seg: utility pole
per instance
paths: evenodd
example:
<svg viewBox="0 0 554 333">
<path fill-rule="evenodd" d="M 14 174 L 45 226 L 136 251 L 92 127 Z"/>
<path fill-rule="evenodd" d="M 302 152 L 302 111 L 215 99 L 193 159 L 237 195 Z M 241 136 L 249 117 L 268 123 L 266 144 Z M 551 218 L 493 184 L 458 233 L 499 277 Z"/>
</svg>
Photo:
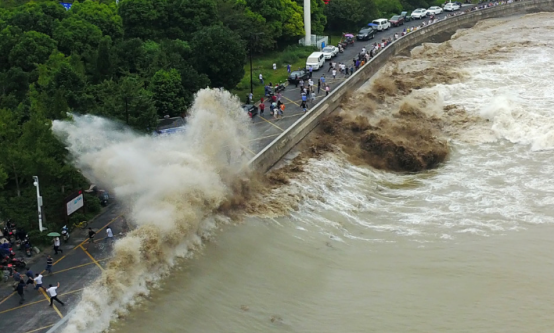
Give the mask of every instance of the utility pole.
<svg viewBox="0 0 554 333">
<path fill-rule="evenodd" d="M 39 230 L 41 232 L 47 229 L 42 227 L 42 223 L 43 225 L 43 215 L 42 208 L 43 204 L 41 194 L 40 196 L 40 192 L 39 181 L 38 176 L 33 176 L 34 181 L 33 185 L 36 187 L 37 191 L 37 206 L 38 210 Z"/>
<path fill-rule="evenodd" d="M 125 96 L 125 112 L 126 120 L 126 124 L 129 125 L 129 121 L 128 104 L 128 98 L 129 97 Z"/>
<path fill-rule="evenodd" d="M 256 43 L 258 40 L 258 36 L 265 34 L 262 32 L 258 33 L 255 33 L 250 35 L 249 57 L 250 65 L 250 85 L 251 91 L 250 91 L 253 95 L 253 74 L 252 55 L 252 50 L 254 46 L 254 44 L 253 39 Z"/>
</svg>

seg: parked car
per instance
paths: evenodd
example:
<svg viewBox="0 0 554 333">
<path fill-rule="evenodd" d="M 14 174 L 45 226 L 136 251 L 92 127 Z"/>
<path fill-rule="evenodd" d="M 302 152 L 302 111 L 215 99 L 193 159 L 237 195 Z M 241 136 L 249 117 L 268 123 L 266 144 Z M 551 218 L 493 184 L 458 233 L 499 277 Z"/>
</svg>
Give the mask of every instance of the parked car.
<svg viewBox="0 0 554 333">
<path fill-rule="evenodd" d="M 404 23 L 404 19 L 402 16 L 398 15 L 394 15 L 389 21 L 389 22 L 393 27 L 397 27 L 403 25 Z"/>
<path fill-rule="evenodd" d="M 460 5 L 459 5 L 456 3 L 447 3 L 444 8 L 444 11 L 455 11 L 460 9 Z"/>
<path fill-rule="evenodd" d="M 321 52 L 314 52 L 307 58 L 306 63 L 306 68 L 308 68 L 311 66 L 314 71 L 316 71 L 323 67 L 325 62 L 325 55 Z"/>
<path fill-rule="evenodd" d="M 288 82 L 292 84 L 294 84 L 301 80 L 307 80 L 310 76 L 309 72 L 308 71 L 304 69 L 299 69 L 301 70 L 293 71 L 291 72 L 288 78 Z"/>
<path fill-rule="evenodd" d="M 426 17 L 427 15 L 426 10 L 420 8 L 415 10 L 411 13 L 411 17 L 414 19 L 421 19 Z"/>
<path fill-rule="evenodd" d="M 401 15 L 404 19 L 404 22 L 408 22 L 412 20 L 412 17 L 410 15 L 409 16 L 407 11 L 403 11 L 402 13 L 401 11 L 400 17 Z"/>
<path fill-rule="evenodd" d="M 327 46 L 322 49 L 322 53 L 324 54 L 326 60 L 329 59 L 330 59 L 335 56 L 339 53 L 339 49 L 337 47 L 330 45 L 328 46 Z"/>
<path fill-rule="evenodd" d="M 374 27 L 364 27 L 366 28 L 362 28 L 357 35 L 357 39 L 360 40 L 367 40 L 372 39 L 374 38 L 377 31 Z"/>
<path fill-rule="evenodd" d="M 427 9 L 426 13 L 428 16 L 433 15 L 437 15 L 442 13 L 443 11 L 444 10 L 440 7 L 436 6 L 433 6 L 428 9 Z"/>
<path fill-rule="evenodd" d="M 383 31 L 389 29 L 391 25 L 387 19 L 381 18 L 382 19 L 377 19 L 372 21 L 373 24 L 375 24 L 374 28 L 375 27 L 377 31 Z"/>
</svg>

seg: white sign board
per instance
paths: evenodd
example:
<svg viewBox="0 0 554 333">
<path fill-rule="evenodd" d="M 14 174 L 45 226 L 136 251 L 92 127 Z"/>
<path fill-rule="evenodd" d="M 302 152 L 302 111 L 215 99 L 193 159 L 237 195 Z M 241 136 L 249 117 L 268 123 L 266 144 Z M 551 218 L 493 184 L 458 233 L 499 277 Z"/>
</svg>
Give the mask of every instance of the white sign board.
<svg viewBox="0 0 554 333">
<path fill-rule="evenodd" d="M 66 203 L 67 209 L 67 213 L 68 217 L 70 215 L 79 209 L 83 207 L 84 203 L 84 201 L 83 194 L 81 194 L 79 195 L 70 201 Z"/>
</svg>

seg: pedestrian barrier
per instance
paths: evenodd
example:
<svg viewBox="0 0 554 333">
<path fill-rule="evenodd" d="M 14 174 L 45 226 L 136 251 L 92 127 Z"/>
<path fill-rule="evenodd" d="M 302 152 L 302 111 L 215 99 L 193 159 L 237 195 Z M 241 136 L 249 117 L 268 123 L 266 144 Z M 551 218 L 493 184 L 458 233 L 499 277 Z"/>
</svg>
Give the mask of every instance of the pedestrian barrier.
<svg viewBox="0 0 554 333">
<path fill-rule="evenodd" d="M 554 0 L 525 0 L 478 10 L 465 14 L 452 17 L 426 26 L 408 34 L 391 43 L 366 64 L 332 91 L 303 116 L 281 134 L 272 142 L 251 159 L 249 163 L 251 169 L 266 172 L 270 169 L 297 144 L 313 130 L 323 118 L 337 109 L 346 97 L 348 92 L 353 92 L 375 74 L 388 62 L 389 58 L 403 51 L 418 45 L 441 33 L 453 33 L 460 28 L 470 28 L 480 20 L 507 16 L 511 15 L 538 12 L 549 12 L 554 11 Z"/>
</svg>

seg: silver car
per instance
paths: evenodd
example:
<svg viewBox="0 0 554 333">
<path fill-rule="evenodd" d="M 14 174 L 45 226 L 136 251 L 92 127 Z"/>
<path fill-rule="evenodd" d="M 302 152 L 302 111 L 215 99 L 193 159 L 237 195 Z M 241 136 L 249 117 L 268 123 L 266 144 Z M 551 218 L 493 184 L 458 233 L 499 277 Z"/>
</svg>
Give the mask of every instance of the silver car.
<svg viewBox="0 0 554 333">
<path fill-rule="evenodd" d="M 412 19 L 421 19 L 426 17 L 427 15 L 427 11 L 425 9 L 421 9 L 421 8 L 413 11 L 411 15 Z"/>
<path fill-rule="evenodd" d="M 337 47 L 333 46 L 327 46 L 322 49 L 322 53 L 324 54 L 326 60 L 330 59 L 338 54 L 339 50 Z"/>
</svg>

